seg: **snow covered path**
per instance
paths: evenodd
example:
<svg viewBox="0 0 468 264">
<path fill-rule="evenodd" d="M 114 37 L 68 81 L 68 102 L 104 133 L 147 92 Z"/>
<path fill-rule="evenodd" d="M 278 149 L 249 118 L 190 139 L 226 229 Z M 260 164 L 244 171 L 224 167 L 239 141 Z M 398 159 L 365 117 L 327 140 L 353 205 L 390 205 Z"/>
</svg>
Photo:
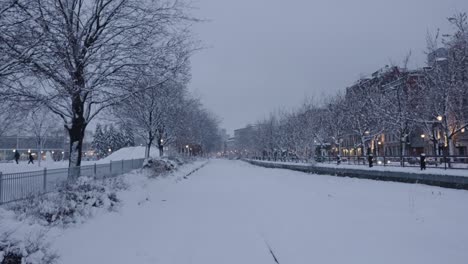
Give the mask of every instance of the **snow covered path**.
<svg viewBox="0 0 468 264">
<path fill-rule="evenodd" d="M 274 260 L 268 249 L 269 245 L 281 264 L 308 263 L 466 263 L 468 256 L 468 192 L 418 185 L 312 175 L 284 170 L 260 168 L 240 161 L 212 160 L 207 166 L 192 175 L 186 180 L 177 182 L 168 179 L 151 181 L 137 191 L 122 193 L 124 207 L 117 213 L 109 213 L 98 216 L 82 226 L 69 229 L 57 237 L 53 245 L 61 256 L 61 263 L 169 263 L 228 264 L 232 263 L 275 264 Z"/>
</svg>

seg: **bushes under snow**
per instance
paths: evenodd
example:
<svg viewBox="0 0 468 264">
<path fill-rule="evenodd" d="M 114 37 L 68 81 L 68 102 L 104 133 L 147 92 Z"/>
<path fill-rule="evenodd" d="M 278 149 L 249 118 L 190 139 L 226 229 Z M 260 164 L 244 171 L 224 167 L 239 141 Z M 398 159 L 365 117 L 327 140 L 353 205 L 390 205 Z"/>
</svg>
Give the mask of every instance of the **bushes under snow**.
<svg viewBox="0 0 468 264">
<path fill-rule="evenodd" d="M 115 192 L 127 188 L 121 177 L 110 178 L 100 181 L 94 180 L 87 177 L 80 177 L 76 183 L 65 185 L 60 191 L 33 198 L 25 201 L 12 204 L 9 208 L 17 213 L 20 219 L 30 217 L 37 219 L 44 225 L 66 225 L 79 222 L 91 216 L 97 208 L 103 208 L 112 210 L 120 203 Z"/>
<path fill-rule="evenodd" d="M 144 160 L 143 169 L 150 171 L 150 176 L 153 177 L 157 176 L 164 175 L 172 171 L 176 168 L 176 162 L 174 162 L 168 159 L 157 159 L 149 158 Z"/>
<path fill-rule="evenodd" d="M 56 255 L 50 252 L 49 247 L 44 238 L 44 234 L 47 226 L 65 226 L 83 221 L 94 214 L 96 210 L 103 210 L 101 209 L 113 210 L 118 206 L 120 202 L 115 192 L 128 188 L 127 184 L 124 182 L 122 177 L 115 177 L 102 180 L 96 180 L 85 177 L 80 177 L 75 183 L 69 184 L 60 189 L 60 191 L 29 199 L 24 201 L 13 203 L 7 206 L 8 211 L 0 208 L 0 253 L 0 264 L 13 264 L 22 263 L 30 264 L 55 263 L 57 259 Z"/>
<path fill-rule="evenodd" d="M 2 232 L 0 235 L 0 264 L 49 264 L 56 263 L 58 256 L 54 253 L 50 251 L 50 247 L 48 243 L 45 243 L 44 234 L 43 232 L 29 234 L 27 238 L 24 240 L 12 237 L 12 232 Z"/>
</svg>

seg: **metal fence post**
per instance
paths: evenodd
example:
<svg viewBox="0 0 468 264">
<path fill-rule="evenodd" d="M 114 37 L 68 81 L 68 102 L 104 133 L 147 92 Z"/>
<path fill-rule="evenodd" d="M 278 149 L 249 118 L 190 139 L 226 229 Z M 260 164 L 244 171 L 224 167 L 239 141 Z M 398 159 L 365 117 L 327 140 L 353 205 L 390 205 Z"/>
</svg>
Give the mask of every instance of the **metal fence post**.
<svg viewBox="0 0 468 264">
<path fill-rule="evenodd" d="M 0 172 L 0 204 L 4 203 L 3 202 L 3 175 L 1 171 Z"/>
<path fill-rule="evenodd" d="M 47 168 L 44 168 L 43 175 L 43 192 L 45 193 L 47 190 Z"/>
</svg>

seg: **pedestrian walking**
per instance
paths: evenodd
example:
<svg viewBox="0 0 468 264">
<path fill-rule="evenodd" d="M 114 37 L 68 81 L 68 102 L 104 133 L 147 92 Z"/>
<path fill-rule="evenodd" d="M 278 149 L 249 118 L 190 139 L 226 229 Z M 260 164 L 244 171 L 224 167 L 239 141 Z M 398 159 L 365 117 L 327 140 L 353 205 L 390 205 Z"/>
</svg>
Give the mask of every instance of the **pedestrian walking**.
<svg viewBox="0 0 468 264">
<path fill-rule="evenodd" d="M 370 168 L 374 167 L 373 166 L 373 155 L 374 154 L 370 153 L 368 155 L 368 163 Z"/>
<path fill-rule="evenodd" d="M 422 153 L 420 156 L 420 166 L 421 170 L 426 170 L 426 157 L 425 153 Z"/>
<path fill-rule="evenodd" d="M 32 153 L 29 153 L 29 159 L 28 164 L 32 164 L 30 163 L 34 164 L 34 156 L 33 158 Z"/>
<path fill-rule="evenodd" d="M 337 156 L 337 165 L 340 165 L 342 160 L 341 161 L 341 157 L 339 153 Z"/>
<path fill-rule="evenodd" d="M 14 156 L 14 158 L 16 162 L 16 164 L 19 164 L 20 152 L 19 154 L 18 150 L 16 150 Z"/>
</svg>

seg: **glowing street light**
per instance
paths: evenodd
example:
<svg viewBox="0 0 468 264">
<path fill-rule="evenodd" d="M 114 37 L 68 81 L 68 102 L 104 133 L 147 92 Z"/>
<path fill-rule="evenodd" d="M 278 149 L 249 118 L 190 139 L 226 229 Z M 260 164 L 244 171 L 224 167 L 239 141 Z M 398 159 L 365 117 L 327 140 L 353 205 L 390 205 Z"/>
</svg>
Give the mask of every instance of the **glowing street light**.
<svg viewBox="0 0 468 264">
<path fill-rule="evenodd" d="M 189 145 L 184 146 L 188 149 L 189 147 Z"/>
<path fill-rule="evenodd" d="M 425 134 L 421 134 L 421 138 L 425 139 L 423 138 L 425 138 Z"/>
<path fill-rule="evenodd" d="M 438 117 L 437 115 L 437 120 L 440 121 L 444 120 L 443 119 L 443 117 L 439 115 Z"/>
<path fill-rule="evenodd" d="M 16 152 L 16 149 L 13 149 L 13 152 Z"/>
<path fill-rule="evenodd" d="M 465 133 L 465 128 L 462 128 L 461 131 L 461 133 Z"/>
<path fill-rule="evenodd" d="M 109 147 L 108 152 L 111 152 L 113 150 L 110 148 Z"/>
</svg>

